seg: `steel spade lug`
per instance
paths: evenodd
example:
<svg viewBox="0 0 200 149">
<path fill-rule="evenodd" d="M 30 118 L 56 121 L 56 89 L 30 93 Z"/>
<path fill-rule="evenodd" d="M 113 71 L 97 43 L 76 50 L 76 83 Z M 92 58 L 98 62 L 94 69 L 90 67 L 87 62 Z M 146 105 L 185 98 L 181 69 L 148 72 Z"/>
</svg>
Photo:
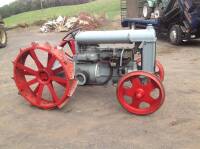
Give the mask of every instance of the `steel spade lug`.
<svg viewBox="0 0 200 149">
<path fill-rule="evenodd" d="M 70 101 L 68 100 L 67 100 L 61 104 L 57 104 L 57 108 L 61 109 Z M 68 98 L 70 98 L 69 96 Z"/>
<path fill-rule="evenodd" d="M 16 64 L 16 60 L 15 60 L 11 62 L 14 64 Z"/>
<path fill-rule="evenodd" d="M 49 48 L 47 49 L 52 49 L 52 47 L 49 42 L 47 42 L 44 44 L 46 48 L 47 47 Z"/>
<path fill-rule="evenodd" d="M 37 42 L 33 42 L 32 41 L 31 46 L 35 48 L 35 47 L 39 45 Z"/>
<path fill-rule="evenodd" d="M 71 82 L 70 85 L 71 83 L 71 88 L 69 93 L 68 96 L 71 97 L 74 93 L 77 87 L 78 83 L 79 82 L 75 79 L 74 79 L 69 82 Z"/>
<path fill-rule="evenodd" d="M 22 53 L 24 50 L 25 49 L 20 49 L 20 53 Z"/>
<path fill-rule="evenodd" d="M 62 107 L 69 99 L 69 95 L 72 95 L 72 87 L 74 91 L 75 90 L 70 83 L 70 79 L 71 77 L 68 78 L 68 74 L 65 72 L 69 73 L 67 67 L 66 68 L 67 60 L 62 59 L 63 55 L 64 54 L 57 50 L 50 50 L 52 49 L 50 45 L 46 43 L 47 44 L 39 45 L 41 44 L 32 43 L 31 45 L 32 47 L 22 51 L 21 52 L 17 57 L 13 64 L 14 64 L 14 79 L 16 84 L 19 90 L 20 95 L 21 95 L 29 102 L 33 105 L 39 108 L 44 109 L 53 109 L 57 107 Z M 47 66 L 44 70 L 40 69 L 39 70 L 36 74 L 36 70 L 35 70 L 29 66 L 26 66 L 26 61 L 30 61 L 30 59 L 28 59 L 28 54 L 29 56 L 32 52 L 34 56 L 30 56 L 37 66 L 44 65 L 39 58 L 39 57 L 35 51 L 35 49 L 40 50 L 40 52 L 46 53 L 47 52 L 49 57 L 46 62 Z M 59 77 L 57 74 L 60 71 L 56 71 L 56 74 L 52 68 L 55 61 L 59 62 L 62 69 L 66 77 L 64 78 Z M 56 90 L 55 89 L 55 84 L 52 83 L 54 82 L 58 84 L 56 85 L 60 85 L 64 87 L 64 92 L 63 90 L 62 96 L 58 96 L 58 94 Z M 43 94 L 45 86 L 47 88 L 50 93 L 51 97 L 44 97 Z M 33 76 L 34 79 L 27 80 L 25 76 L 29 75 L 27 76 Z M 69 70 L 73 72 L 74 72 L 73 67 Z M 34 88 L 31 86 L 35 85 L 35 87 Z M 72 73 L 72 75 L 76 75 L 74 74 Z M 71 63 L 70 60 L 69 63 Z"/>
</svg>

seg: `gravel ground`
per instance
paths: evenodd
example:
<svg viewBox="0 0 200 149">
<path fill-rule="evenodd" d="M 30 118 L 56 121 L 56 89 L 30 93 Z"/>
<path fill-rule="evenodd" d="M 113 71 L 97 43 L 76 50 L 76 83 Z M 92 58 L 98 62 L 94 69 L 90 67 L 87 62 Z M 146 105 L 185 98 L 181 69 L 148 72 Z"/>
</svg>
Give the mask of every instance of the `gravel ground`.
<svg viewBox="0 0 200 149">
<path fill-rule="evenodd" d="M 129 149 L 141 149 L 145 148 L 162 149 L 200 149 L 200 91 L 198 87 L 200 86 L 200 41 L 195 41 L 183 46 L 178 47 L 171 45 L 165 41 L 161 40 L 158 41 L 158 58 L 164 66 L 166 72 L 164 84 L 166 92 L 166 99 L 164 104 L 158 112 L 148 116 L 137 116 L 127 113 L 120 105 L 116 99 L 115 88 L 110 86 L 94 87 L 79 87 L 69 103 L 62 110 L 45 111 L 29 106 L 22 97 L 17 94 L 16 86 L 11 78 L 13 72 L 12 61 L 19 51 L 20 47 L 26 47 L 31 41 L 38 41 L 43 42 L 48 41 L 55 44 L 59 41 L 64 34 L 62 33 L 55 33 L 41 34 L 34 29 L 19 29 L 8 32 L 9 43 L 5 49 L 0 49 L 0 92 L 0 148 L 3 149 L 45 149 L 78 149 L 76 148 L 85 149 L 120 149 L 124 148 Z"/>
</svg>

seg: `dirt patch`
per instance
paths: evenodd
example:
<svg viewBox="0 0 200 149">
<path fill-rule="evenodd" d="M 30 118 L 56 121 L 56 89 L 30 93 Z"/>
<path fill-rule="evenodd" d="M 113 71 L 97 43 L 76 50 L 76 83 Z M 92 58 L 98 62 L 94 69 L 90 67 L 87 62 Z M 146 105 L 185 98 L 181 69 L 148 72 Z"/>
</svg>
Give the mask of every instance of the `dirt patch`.
<svg viewBox="0 0 200 149">
<path fill-rule="evenodd" d="M 199 90 L 200 82 L 200 58 L 199 60 L 200 51 L 199 44 L 178 47 L 171 45 L 167 42 L 162 40 L 157 43 L 157 58 L 164 65 L 165 71 L 165 79 L 164 84 L 166 92 L 166 98 L 164 104 L 159 111 L 151 115 L 143 117 L 132 115 L 128 113 L 121 107 L 116 98 L 116 88 L 109 86 L 93 86 L 79 87 L 75 94 L 67 105 L 60 110 L 46 111 L 31 107 L 22 97 L 17 94 L 18 92 L 12 79 L 13 73 L 12 61 L 19 52 L 19 49 L 26 46 L 33 41 L 39 41 L 42 43 L 48 41 L 55 46 L 66 33 L 50 33 L 44 34 L 38 33 L 38 28 L 23 29 L 13 30 L 8 32 L 8 47 L 0 50 L 0 100 L 0 148 L 5 149 L 17 148 L 24 149 L 41 149 L 45 148 L 52 149 L 72 149 L 76 148 L 85 149 L 92 148 L 102 149 L 106 148 L 113 149 L 120 149 L 124 148 L 129 149 L 143 149 L 147 148 L 160 149 L 200 149 L 200 99 L 199 101 L 200 94 Z M 193 64 L 190 63 L 192 60 Z"/>
</svg>

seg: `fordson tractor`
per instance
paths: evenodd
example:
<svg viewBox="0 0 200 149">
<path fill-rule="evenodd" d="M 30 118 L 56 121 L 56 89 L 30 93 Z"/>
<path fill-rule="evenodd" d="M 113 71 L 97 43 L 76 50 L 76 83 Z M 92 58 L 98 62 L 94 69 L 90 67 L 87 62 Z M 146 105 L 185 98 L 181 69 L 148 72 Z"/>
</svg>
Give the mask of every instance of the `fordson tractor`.
<svg viewBox="0 0 200 149">
<path fill-rule="evenodd" d="M 164 79 L 164 71 L 163 67 L 156 59 L 156 36 L 154 28 L 150 25 L 145 29 L 133 30 L 93 31 L 81 31 L 75 30 L 66 35 L 62 40 L 58 46 L 53 46 L 48 43 L 43 44 L 33 43 L 28 47 L 22 48 L 13 63 L 14 67 L 14 79 L 20 95 L 22 96 L 32 105 L 42 109 L 47 109 L 62 108 L 69 100 L 78 86 L 93 85 L 117 84 L 116 92 L 117 98 L 122 107 L 131 113 L 139 115 L 148 115 L 158 110 L 164 102 L 165 96 L 165 91 L 162 82 Z"/>
</svg>

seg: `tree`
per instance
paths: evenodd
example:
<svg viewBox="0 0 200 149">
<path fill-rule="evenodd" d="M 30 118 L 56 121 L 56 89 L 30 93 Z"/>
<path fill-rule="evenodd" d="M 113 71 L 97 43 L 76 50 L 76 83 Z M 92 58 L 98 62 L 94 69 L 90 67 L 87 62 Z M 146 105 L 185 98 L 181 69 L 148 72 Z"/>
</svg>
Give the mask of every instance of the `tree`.
<svg viewBox="0 0 200 149">
<path fill-rule="evenodd" d="M 6 5 L 2 7 L 0 7 L 0 13 L 3 18 L 20 13 L 28 11 L 41 9 L 46 8 L 52 7 L 65 5 L 69 5 L 85 3 L 90 1 L 92 0 L 17 0 L 12 3 L 8 5 Z"/>
</svg>

